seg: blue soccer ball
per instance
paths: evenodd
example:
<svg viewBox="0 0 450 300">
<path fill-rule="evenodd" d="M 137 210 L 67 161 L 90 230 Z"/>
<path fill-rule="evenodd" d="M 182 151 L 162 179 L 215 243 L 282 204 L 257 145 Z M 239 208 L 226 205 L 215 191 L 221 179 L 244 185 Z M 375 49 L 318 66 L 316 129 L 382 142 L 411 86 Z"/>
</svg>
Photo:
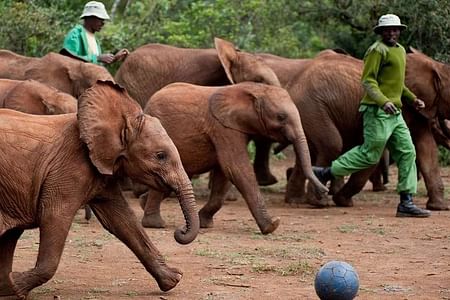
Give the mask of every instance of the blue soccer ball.
<svg viewBox="0 0 450 300">
<path fill-rule="evenodd" d="M 357 273 L 351 265 L 345 262 L 339 261 L 330 261 L 321 267 L 316 275 L 314 284 L 316 293 L 321 300 L 350 300 L 355 298 L 359 288 L 359 278 Z"/>
</svg>

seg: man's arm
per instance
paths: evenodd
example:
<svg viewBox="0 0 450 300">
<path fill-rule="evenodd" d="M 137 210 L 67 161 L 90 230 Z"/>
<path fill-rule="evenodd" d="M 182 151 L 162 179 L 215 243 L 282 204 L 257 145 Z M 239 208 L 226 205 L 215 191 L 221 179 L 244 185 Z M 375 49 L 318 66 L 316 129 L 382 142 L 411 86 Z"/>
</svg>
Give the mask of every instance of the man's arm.
<svg viewBox="0 0 450 300">
<path fill-rule="evenodd" d="M 382 55 L 378 50 L 373 49 L 367 53 L 364 59 L 364 67 L 362 77 L 362 84 L 364 89 L 370 98 L 374 100 L 378 105 L 378 106 L 383 107 L 386 103 L 391 101 L 382 93 L 379 87 L 378 80 L 377 81 L 380 66 L 382 61 Z"/>
</svg>

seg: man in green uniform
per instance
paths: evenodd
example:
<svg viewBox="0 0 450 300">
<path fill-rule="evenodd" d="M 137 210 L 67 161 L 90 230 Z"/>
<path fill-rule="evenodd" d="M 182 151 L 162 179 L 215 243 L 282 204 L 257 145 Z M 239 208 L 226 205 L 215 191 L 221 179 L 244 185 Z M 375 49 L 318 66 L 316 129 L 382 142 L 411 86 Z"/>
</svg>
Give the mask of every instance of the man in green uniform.
<svg viewBox="0 0 450 300">
<path fill-rule="evenodd" d="M 85 6 L 82 14 L 80 17 L 83 21 L 83 25 L 79 24 L 69 31 L 64 40 L 63 48 L 59 53 L 66 55 L 88 62 L 98 64 L 99 62 L 108 64 L 122 60 L 128 55 L 129 51 L 126 49 L 122 49 L 114 55 L 110 53 L 102 54 L 100 44 L 94 34 L 102 29 L 105 20 L 109 20 L 110 18 L 102 2 L 90 1 Z"/>
<path fill-rule="evenodd" d="M 388 14 L 380 17 L 377 25 L 374 29 L 375 33 L 381 35 L 381 39 L 369 47 L 364 58 L 364 67 L 362 77 L 362 83 L 365 93 L 360 105 L 359 111 L 363 114 L 364 143 L 351 149 L 332 162 L 331 167 L 322 168 L 317 166 L 313 168 L 315 175 L 324 183 L 336 177 L 345 176 L 370 167 L 378 163 L 386 146 L 389 150 L 398 167 L 398 180 L 397 191 L 400 195 L 400 203 L 397 209 L 396 217 L 429 217 L 431 213 L 414 205 L 412 195 L 416 193 L 417 187 L 417 174 L 415 160 L 416 156 L 409 130 L 402 116 L 401 111 L 402 104 L 401 99 L 405 100 L 419 110 L 425 107 L 424 102 L 416 97 L 405 85 L 406 52 L 404 48 L 397 42 L 402 29 L 406 28 L 397 16 L 392 14 Z"/>
</svg>

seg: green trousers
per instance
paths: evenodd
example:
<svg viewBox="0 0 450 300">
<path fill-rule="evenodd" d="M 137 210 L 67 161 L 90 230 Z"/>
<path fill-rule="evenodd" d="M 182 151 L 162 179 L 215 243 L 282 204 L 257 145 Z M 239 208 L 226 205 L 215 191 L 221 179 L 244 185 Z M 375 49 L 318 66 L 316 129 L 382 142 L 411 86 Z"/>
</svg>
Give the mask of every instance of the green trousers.
<svg viewBox="0 0 450 300">
<path fill-rule="evenodd" d="M 384 149 L 387 147 L 398 168 L 398 177 L 397 192 L 403 192 L 415 194 L 417 190 L 417 175 L 415 159 L 416 155 L 409 130 L 400 112 L 390 115 L 385 113 L 382 108 L 377 106 L 361 105 L 359 111 L 363 113 L 364 139 L 364 143 L 351 149 L 332 162 L 331 173 L 335 176 L 345 176 L 370 167 L 378 163 L 382 155 Z"/>
</svg>

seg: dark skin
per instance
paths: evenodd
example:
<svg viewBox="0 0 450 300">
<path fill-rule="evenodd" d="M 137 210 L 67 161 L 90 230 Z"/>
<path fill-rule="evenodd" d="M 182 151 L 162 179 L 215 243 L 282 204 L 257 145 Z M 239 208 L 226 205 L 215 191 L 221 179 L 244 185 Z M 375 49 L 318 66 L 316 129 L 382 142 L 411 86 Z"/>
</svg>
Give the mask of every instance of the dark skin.
<svg viewBox="0 0 450 300">
<path fill-rule="evenodd" d="M 84 21 L 83 25 L 85 29 L 92 33 L 98 32 L 103 28 L 105 21 L 105 20 L 99 18 L 94 16 L 89 16 L 84 18 Z M 97 57 L 98 61 L 108 64 L 110 64 L 117 61 L 122 61 L 129 53 L 130 52 L 126 49 L 121 49 L 115 54 L 114 55 L 110 53 L 102 54 L 101 54 Z"/>
<path fill-rule="evenodd" d="M 400 36 L 401 31 L 402 27 L 383 27 L 378 33 L 381 35 L 383 43 L 391 47 L 395 46 L 397 43 Z M 391 102 L 386 102 L 383 107 L 383 110 L 388 114 L 394 114 L 398 112 L 398 108 Z M 413 101 L 413 105 L 416 110 L 420 110 L 424 108 L 425 108 L 425 104 L 423 100 L 416 98 L 414 102 Z"/>
</svg>

